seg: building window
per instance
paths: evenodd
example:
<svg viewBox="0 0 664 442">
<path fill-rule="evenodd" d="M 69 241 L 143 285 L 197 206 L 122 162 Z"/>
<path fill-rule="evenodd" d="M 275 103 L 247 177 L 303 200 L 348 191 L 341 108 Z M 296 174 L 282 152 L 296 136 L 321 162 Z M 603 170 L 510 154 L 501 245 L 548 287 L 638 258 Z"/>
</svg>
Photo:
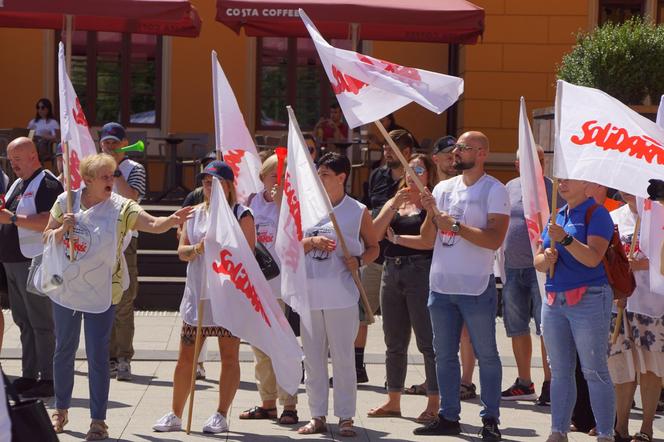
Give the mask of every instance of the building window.
<svg viewBox="0 0 664 442">
<path fill-rule="evenodd" d="M 599 11 L 598 24 L 600 25 L 607 22 L 621 23 L 634 16 L 643 16 L 645 12 L 645 0 L 599 0 Z"/>
<path fill-rule="evenodd" d="M 72 63 L 70 75 L 71 80 L 90 124 L 99 126 L 111 121 L 118 121 L 126 127 L 158 127 L 160 123 L 161 93 L 161 69 L 162 37 L 144 34 L 130 34 L 111 32 L 97 32 L 75 31 L 72 37 Z"/>
<path fill-rule="evenodd" d="M 303 130 L 311 130 L 320 117 L 327 114 L 330 104 L 336 100 L 313 43 L 309 38 L 264 37 L 257 40 L 257 97 L 256 128 L 262 130 L 283 130 L 287 128 L 288 121 L 286 105 L 293 106 L 300 125 Z M 330 43 L 339 48 L 350 49 L 350 40 L 334 40 Z"/>
</svg>

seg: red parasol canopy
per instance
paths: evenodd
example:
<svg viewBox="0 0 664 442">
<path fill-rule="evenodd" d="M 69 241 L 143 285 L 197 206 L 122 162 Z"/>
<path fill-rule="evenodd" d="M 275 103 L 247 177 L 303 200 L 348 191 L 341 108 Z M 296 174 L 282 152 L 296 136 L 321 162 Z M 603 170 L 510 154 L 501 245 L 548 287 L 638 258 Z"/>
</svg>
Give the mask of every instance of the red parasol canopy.
<svg viewBox="0 0 664 442">
<path fill-rule="evenodd" d="M 64 29 L 64 16 L 69 15 L 74 16 L 74 26 L 75 30 L 122 32 L 192 37 L 198 37 L 202 23 L 199 16 L 188 0 L 23 0 L 0 0 L 0 27 L 34 28 L 43 29 Z"/>
<path fill-rule="evenodd" d="M 359 26 L 359 38 L 366 40 L 415 41 L 474 44 L 483 33 L 484 25 L 484 9 L 464 0 L 345 0 L 337 1 L 327 0 L 217 0 L 217 20 L 239 33 L 243 26 L 247 35 L 257 36 L 310 37 L 298 16 L 298 9 L 302 8 L 313 21 L 325 37 L 345 39 L 350 38 L 349 24 L 356 22 Z"/>
</svg>

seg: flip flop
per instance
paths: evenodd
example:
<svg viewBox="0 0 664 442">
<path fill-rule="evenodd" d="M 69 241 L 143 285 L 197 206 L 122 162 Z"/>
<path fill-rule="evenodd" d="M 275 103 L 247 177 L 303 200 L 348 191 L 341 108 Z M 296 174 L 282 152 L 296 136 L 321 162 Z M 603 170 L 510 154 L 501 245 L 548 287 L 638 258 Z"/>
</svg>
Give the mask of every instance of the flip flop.
<svg viewBox="0 0 664 442">
<path fill-rule="evenodd" d="M 438 416 L 438 414 L 436 413 L 424 411 L 415 419 L 415 422 L 423 424 L 427 424 L 435 420 Z"/>
<path fill-rule="evenodd" d="M 393 417 L 401 417 L 402 415 L 400 411 L 388 410 L 381 407 L 377 407 L 368 411 L 367 414 L 368 417 L 376 418 Z"/>
</svg>

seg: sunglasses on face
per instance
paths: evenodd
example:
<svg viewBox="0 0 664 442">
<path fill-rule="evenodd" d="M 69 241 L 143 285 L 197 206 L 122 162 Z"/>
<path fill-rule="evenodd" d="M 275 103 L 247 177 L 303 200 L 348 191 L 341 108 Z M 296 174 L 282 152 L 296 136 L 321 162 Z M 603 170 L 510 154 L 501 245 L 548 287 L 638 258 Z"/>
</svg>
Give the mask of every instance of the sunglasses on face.
<svg viewBox="0 0 664 442">
<path fill-rule="evenodd" d="M 470 151 L 471 150 L 476 149 L 476 147 L 467 145 L 468 144 L 461 143 L 457 143 L 456 145 L 455 143 L 453 150 L 459 150 L 462 152 Z"/>
<path fill-rule="evenodd" d="M 423 176 L 426 171 L 426 169 L 424 167 L 420 166 L 413 166 L 412 168 L 416 175 L 419 176 Z"/>
</svg>

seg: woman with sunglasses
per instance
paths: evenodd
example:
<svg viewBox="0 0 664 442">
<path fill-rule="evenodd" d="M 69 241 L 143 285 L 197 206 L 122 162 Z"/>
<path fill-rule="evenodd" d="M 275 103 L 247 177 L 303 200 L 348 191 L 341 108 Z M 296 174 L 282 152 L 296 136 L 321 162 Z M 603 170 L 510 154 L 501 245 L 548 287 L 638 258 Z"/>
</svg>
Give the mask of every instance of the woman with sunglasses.
<svg viewBox="0 0 664 442">
<path fill-rule="evenodd" d="M 30 120 L 26 128 L 30 130 L 35 130 L 35 135 L 43 139 L 51 141 L 56 140 L 56 131 L 60 129 L 59 123 L 55 118 L 50 100 L 46 98 L 40 98 L 36 105 L 36 113 L 34 119 Z"/>
<path fill-rule="evenodd" d="M 424 355 L 426 395 L 428 399 L 426 408 L 415 421 L 427 424 L 436 418 L 439 406 L 439 394 L 436 375 L 432 327 L 427 304 L 429 293 L 428 275 L 431 266 L 432 248 L 421 240 L 420 229 L 423 223 L 430 220 L 430 214 L 422 208 L 420 194 L 411 177 L 407 176 L 402 181 L 396 195 L 387 202 L 372 223 L 378 239 L 388 238 L 389 244 L 385 250 L 380 295 L 380 303 L 383 320 L 383 328 L 386 347 L 387 402 L 369 411 L 368 417 L 401 417 L 400 400 L 406 378 L 408 350 L 412 328 L 415 334 L 418 349 Z M 437 181 L 436 166 L 430 158 L 421 154 L 414 154 L 409 163 L 422 184 L 432 189 Z"/>
</svg>

